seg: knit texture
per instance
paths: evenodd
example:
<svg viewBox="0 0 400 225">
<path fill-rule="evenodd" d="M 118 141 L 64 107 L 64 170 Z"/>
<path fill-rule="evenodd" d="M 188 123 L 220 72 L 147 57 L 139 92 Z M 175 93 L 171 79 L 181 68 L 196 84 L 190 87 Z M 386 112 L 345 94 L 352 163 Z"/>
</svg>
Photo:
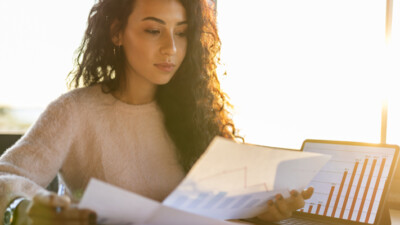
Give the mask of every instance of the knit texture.
<svg viewBox="0 0 400 225">
<path fill-rule="evenodd" d="M 0 158 L 0 212 L 4 212 L 7 204 L 17 196 L 31 197 L 45 188 L 58 173 L 60 182 L 65 183 L 69 194 L 83 192 L 91 177 L 93 177 L 155 200 L 161 201 L 173 190 L 184 177 L 184 173 L 176 158 L 175 147 L 165 128 L 162 113 L 155 102 L 142 105 L 131 105 L 121 102 L 110 94 L 104 94 L 99 84 L 91 87 L 76 89 L 63 95 L 49 105 L 36 122 L 21 139 L 6 151 Z M 0 221 L 3 221 L 3 213 L 0 213 Z"/>
</svg>

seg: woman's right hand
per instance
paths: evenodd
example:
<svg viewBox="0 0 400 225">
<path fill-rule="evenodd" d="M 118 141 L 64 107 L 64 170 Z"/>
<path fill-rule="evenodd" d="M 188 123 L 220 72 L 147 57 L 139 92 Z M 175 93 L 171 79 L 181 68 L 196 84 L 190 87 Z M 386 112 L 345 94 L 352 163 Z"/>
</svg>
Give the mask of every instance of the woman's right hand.
<svg viewBox="0 0 400 225">
<path fill-rule="evenodd" d="M 18 207 L 17 217 L 17 224 L 20 225 L 86 225 L 96 224 L 96 215 L 93 211 L 85 209 L 81 209 L 70 207 L 70 201 L 69 197 L 65 196 L 59 196 L 54 193 L 48 192 L 50 193 L 40 193 L 34 196 L 32 200 L 26 200 L 21 203 Z"/>
</svg>

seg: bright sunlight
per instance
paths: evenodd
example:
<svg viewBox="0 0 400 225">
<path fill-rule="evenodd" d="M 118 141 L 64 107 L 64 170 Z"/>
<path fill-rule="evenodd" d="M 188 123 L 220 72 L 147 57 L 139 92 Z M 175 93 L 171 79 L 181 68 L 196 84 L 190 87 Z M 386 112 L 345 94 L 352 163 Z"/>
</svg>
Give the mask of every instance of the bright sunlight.
<svg viewBox="0 0 400 225">
<path fill-rule="evenodd" d="M 234 118 L 241 135 L 250 143 L 298 149 L 305 138 L 380 142 L 380 121 L 382 100 L 389 99 L 388 143 L 400 144 L 400 96 L 395 77 L 399 72 L 399 49 L 394 41 L 390 46 L 385 45 L 385 1 L 367 0 L 286 0 L 282 1 L 270 0 L 218 0 L 218 24 L 222 41 L 222 61 L 224 65 L 219 68 L 221 75 L 226 69 L 228 76 L 221 76 L 221 83 L 235 107 Z M 0 105 L 12 108 L 19 119 L 24 118 L 27 123 L 32 123 L 48 103 L 66 91 L 65 79 L 73 64 L 73 53 L 80 43 L 86 24 L 86 20 L 92 1 L 75 0 L 62 2 L 46 0 L 32 1 L 22 0 L 18 1 L 0 1 L 0 25 L 7 34 L 0 36 L 0 64 L 2 69 L 0 87 Z M 394 22 L 400 12 L 394 11 L 393 40 L 400 38 L 397 34 L 399 25 Z"/>
<path fill-rule="evenodd" d="M 399 70 L 395 65 L 399 54 L 394 55 L 395 50 L 385 45 L 385 1 L 365 0 L 301 0 L 269 1 L 247 0 L 245 4 L 238 0 L 218 0 L 218 23 L 222 41 L 222 60 L 224 64 L 220 71 L 227 70 L 228 76 L 222 79 L 222 84 L 236 108 L 234 115 L 237 125 L 247 142 L 266 145 L 299 149 L 303 140 L 308 138 L 376 142 L 380 141 L 381 102 L 389 98 L 389 113 L 396 112 L 397 115 L 389 115 L 388 143 L 400 143 L 399 120 L 399 100 L 398 85 L 394 82 Z"/>
</svg>

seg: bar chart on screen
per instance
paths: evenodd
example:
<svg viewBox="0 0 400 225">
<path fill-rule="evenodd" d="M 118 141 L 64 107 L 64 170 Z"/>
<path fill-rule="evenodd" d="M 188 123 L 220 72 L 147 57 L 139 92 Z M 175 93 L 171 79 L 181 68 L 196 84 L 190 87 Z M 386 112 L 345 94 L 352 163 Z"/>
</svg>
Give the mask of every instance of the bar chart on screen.
<svg viewBox="0 0 400 225">
<path fill-rule="evenodd" d="M 333 150 L 326 149 L 323 153 L 332 155 L 332 159 L 326 164 L 314 178 L 311 183 L 315 190 L 314 194 L 311 199 L 307 200 L 305 206 L 299 211 L 314 214 L 338 218 L 367 223 L 373 223 L 377 212 L 381 197 L 381 191 L 385 184 L 390 168 L 390 164 L 393 159 L 393 153 L 384 149 L 369 152 L 363 151 L 358 151 L 353 149 Z"/>
</svg>

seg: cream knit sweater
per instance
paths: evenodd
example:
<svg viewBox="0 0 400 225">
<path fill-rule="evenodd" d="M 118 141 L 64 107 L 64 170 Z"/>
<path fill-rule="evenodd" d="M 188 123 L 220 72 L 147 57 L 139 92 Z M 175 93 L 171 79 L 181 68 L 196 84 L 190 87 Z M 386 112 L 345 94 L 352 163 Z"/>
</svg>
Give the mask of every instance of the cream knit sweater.
<svg viewBox="0 0 400 225">
<path fill-rule="evenodd" d="M 164 126 L 162 113 L 155 102 L 143 105 L 129 105 L 118 100 L 110 94 L 105 94 L 101 91 L 101 87 L 97 85 L 92 87 L 77 89 L 65 94 L 50 104 L 34 125 L 30 129 L 16 144 L 7 150 L 0 159 L 0 221 L 3 221 L 3 213 L 7 204 L 17 196 L 30 197 L 44 189 L 59 172 L 60 182 L 66 183 L 68 193 L 84 190 L 90 178 L 94 177 L 128 190 L 159 201 L 164 199 L 184 177 L 184 173 L 176 158 L 175 147 L 168 135 Z"/>
</svg>

